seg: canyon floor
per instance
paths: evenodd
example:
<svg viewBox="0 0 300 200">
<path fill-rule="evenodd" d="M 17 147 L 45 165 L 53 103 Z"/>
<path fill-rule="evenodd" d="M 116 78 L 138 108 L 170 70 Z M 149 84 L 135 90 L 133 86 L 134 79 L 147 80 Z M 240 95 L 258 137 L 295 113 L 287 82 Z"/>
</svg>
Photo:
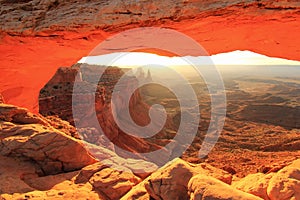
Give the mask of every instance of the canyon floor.
<svg viewBox="0 0 300 200">
<path fill-rule="evenodd" d="M 65 13 L 64 18 L 57 20 L 49 20 L 56 17 L 53 2 L 45 1 L 39 4 L 39 1 L 33 1 L 14 3 L 3 1 L 3 11 L 1 23 L 0 56 L 2 61 L 0 67 L 2 75 L 0 79 L 0 91 L 8 103 L 27 108 L 38 113 L 38 99 L 39 91 L 52 76 L 59 67 L 72 65 L 85 56 L 89 55 L 95 47 L 107 38 L 130 28 L 145 27 L 158 27 L 174 29 L 190 37 L 202 45 L 209 55 L 237 50 L 248 50 L 270 56 L 296 60 L 300 60 L 298 34 L 300 30 L 300 23 L 299 6 L 296 2 L 267 1 L 258 2 L 252 1 L 228 2 L 234 5 L 226 6 L 218 10 L 219 4 L 205 12 L 197 11 L 197 9 L 207 7 L 200 1 L 191 1 L 186 4 L 197 7 L 196 10 L 184 11 L 188 6 L 181 7 L 181 1 L 176 1 L 168 6 L 168 2 L 141 2 L 134 7 L 131 1 L 126 2 L 111 1 L 114 6 L 109 7 L 110 2 L 96 1 L 62 3 L 60 12 Z M 102 12 L 107 18 L 96 22 L 89 20 L 91 13 L 82 13 L 74 8 L 73 12 L 68 12 L 75 5 L 83 8 L 92 6 L 91 12 Z M 118 20 L 111 25 L 111 21 L 118 12 L 125 13 L 130 9 L 132 13 L 141 12 L 147 16 L 147 12 L 152 16 L 151 20 L 140 19 L 131 14 L 120 15 Z M 27 15 L 25 26 L 17 19 L 18 13 Z M 37 5 L 36 9 L 30 11 L 23 7 Z M 179 12 L 178 19 L 173 19 L 172 15 Z M 162 12 L 160 6 L 171 10 Z M 74 14 L 77 13 L 78 21 L 74 21 Z M 186 52 L 186 55 L 192 55 L 196 52 Z M 116 50 L 107 50 L 106 53 L 111 53 Z M 126 47 L 117 51 L 127 51 Z M 48 23 L 52 25 L 48 27 L 43 25 Z M 184 9 L 181 13 L 176 9 Z M 37 11 L 38 15 L 30 15 Z M 105 10 L 101 10 L 103 6 L 105 4 Z M 159 15 L 168 15 L 163 18 Z M 32 20 L 31 18 L 38 18 L 38 20 Z M 40 14 L 44 16 L 39 19 Z"/>
<path fill-rule="evenodd" d="M 71 66 L 83 57 L 90 55 L 94 48 L 109 37 L 129 29 L 143 27 L 167 28 L 178 31 L 190 37 L 202 45 L 209 55 L 237 50 L 248 50 L 270 56 L 300 61 L 300 41 L 298 37 L 300 30 L 300 5 L 297 0 L 281 1 L 259 0 L 236 1 L 226 0 L 222 2 L 193 0 L 193 1 L 165 0 L 137 1 L 133 0 L 125 1 L 114 0 L 110 1 L 86 0 L 81 1 L 33 0 L 18 1 L 0 0 L 0 72 L 0 200 L 17 199 L 101 199 L 105 200 L 124 199 L 198 199 L 231 199 L 300 200 L 300 134 L 299 75 L 296 70 L 293 77 L 282 75 L 271 76 L 259 75 L 256 68 L 252 74 L 232 76 L 236 71 L 223 72 L 227 98 L 227 112 L 224 128 L 215 146 L 207 156 L 200 159 L 198 153 L 210 121 L 210 99 L 204 84 L 200 80 L 191 79 L 192 86 L 202 92 L 198 96 L 201 118 L 197 135 L 191 145 L 180 158 L 176 158 L 161 167 L 139 158 L 126 159 L 109 149 L 89 144 L 83 141 L 74 126 L 74 120 L 70 118 L 70 92 L 72 88 L 66 78 L 51 79 L 57 75 L 72 72 Z M 178 122 L 178 104 L 172 94 L 154 85 L 139 89 L 140 94 L 135 93 L 133 106 L 136 110 L 134 118 L 142 124 L 150 105 L 156 102 L 169 106 L 170 117 L 167 126 L 171 126 Z M 109 130 L 116 145 L 134 151 L 141 149 L 153 150 L 170 141 L 153 139 L 149 141 L 127 136 L 116 127 L 112 119 L 110 107 L 103 98 L 98 105 L 101 112 L 97 113 L 98 121 Z M 140 44 L 141 50 L 164 55 L 166 52 L 150 50 Z M 106 49 L 105 53 L 115 53 L 116 49 Z M 85 133 L 93 135 L 93 129 L 87 129 Z M 199 56 L 191 50 L 185 54 Z M 121 48 L 116 51 L 126 52 L 128 48 Z M 173 139 L 169 134 L 174 132 L 167 132 L 168 139 Z M 294 72 L 290 67 L 285 72 Z M 102 90 L 97 91 L 102 99 Z M 58 71 L 65 65 L 65 70 Z M 44 108 L 45 113 L 39 113 Z"/>
<path fill-rule="evenodd" d="M 199 104 L 201 118 L 198 133 L 189 149 L 185 153 L 182 158 L 188 161 L 197 163 L 204 161 L 211 164 L 216 167 L 229 170 L 238 177 L 243 177 L 251 173 L 267 170 L 272 163 L 277 163 L 294 160 L 300 157 L 300 144 L 299 119 L 300 115 L 299 98 L 299 86 L 298 76 L 287 78 L 283 72 L 281 76 L 273 75 L 271 71 L 268 77 L 265 77 L 262 69 L 252 68 L 248 66 L 239 66 L 245 68 L 246 73 L 241 70 L 230 71 L 230 76 L 226 75 L 226 71 L 221 70 L 224 80 L 227 97 L 227 111 L 225 124 L 222 132 L 214 148 L 205 159 L 199 159 L 198 151 L 199 151 L 204 138 L 207 132 L 211 117 L 210 100 L 209 94 L 204 82 L 196 78 L 190 78 L 194 89 L 197 93 Z M 165 106 L 170 113 L 175 113 L 180 112 L 179 104 L 172 92 L 156 85 L 148 85 L 141 89 L 142 96 L 148 104 L 159 103 Z M 178 88 L 180 88 L 180 83 L 178 83 Z"/>
<path fill-rule="evenodd" d="M 0 107 L 1 121 L 0 170 L 1 174 L 0 195 L 1 199 L 105 199 L 219 199 L 299 199 L 299 152 L 296 148 L 267 152 L 260 150 L 254 150 L 250 142 L 244 142 L 245 146 L 232 148 L 227 146 L 235 144 L 237 147 L 241 142 L 233 142 L 241 138 L 253 135 L 246 134 L 230 137 L 227 131 L 220 138 L 228 138 L 226 143 L 219 142 L 206 160 L 193 164 L 178 158 L 171 161 L 159 169 L 152 163 L 137 159 L 124 159 L 108 149 L 97 146 L 93 148 L 93 155 L 97 155 L 97 160 L 87 151 L 83 142 L 77 138 L 75 129 L 67 122 L 52 116 L 46 117 L 31 113 L 25 109 L 2 103 Z M 286 144 L 290 147 L 287 143 L 278 144 L 278 140 L 284 140 L 293 133 L 279 128 L 270 130 L 271 126 L 259 124 L 267 133 L 260 132 L 258 138 L 281 131 L 275 142 L 282 147 Z M 188 157 L 183 157 L 183 159 L 194 162 L 191 152 L 187 152 Z M 253 123 L 249 123 L 247 130 L 251 127 L 258 131 L 258 124 Z M 148 168 L 155 171 L 149 173 Z M 292 141 L 298 142 L 293 136 Z M 265 139 L 257 141 L 264 143 Z"/>
<path fill-rule="evenodd" d="M 0 191 L 2 199 L 141 199 L 281 199 L 299 199 L 299 171 L 300 147 L 298 91 L 300 82 L 295 78 L 282 75 L 281 77 L 265 77 L 254 75 L 248 72 L 243 75 L 231 72 L 229 77 L 223 74 L 227 97 L 227 113 L 224 128 L 215 146 L 205 158 L 200 159 L 198 154 L 210 122 L 210 97 L 203 81 L 191 76 L 190 81 L 197 94 L 201 116 L 198 133 L 191 145 L 180 158 L 175 158 L 160 168 L 154 163 L 138 158 L 127 158 L 101 145 L 79 139 L 84 137 L 68 122 L 50 113 L 54 112 L 73 123 L 73 119 L 68 117 L 72 105 L 68 100 L 73 90 L 68 81 L 74 81 L 73 73 L 77 65 L 69 68 L 60 69 L 41 91 L 40 107 L 47 117 L 32 113 L 26 109 L 6 104 L 0 104 L 1 135 L 0 153 L 1 157 L 1 180 Z M 151 150 L 152 141 L 158 149 L 167 139 L 172 141 L 172 135 L 167 131 L 165 137 L 154 138 L 154 140 L 141 140 L 123 135 L 113 123 L 109 122 L 111 118 L 108 101 L 103 101 L 99 107 L 99 122 L 109 135 L 119 135 L 112 141 L 115 145 L 133 152 L 143 149 Z M 141 102 L 151 105 L 157 102 L 165 106 L 175 125 L 178 119 L 178 103 L 171 92 L 161 86 L 149 84 L 134 93 L 133 103 L 130 104 L 133 112 L 148 112 Z M 112 82 L 98 82 L 107 92 L 122 73 L 122 69 L 112 68 L 106 71 Z M 84 133 L 97 139 L 97 133 L 88 127 Z M 94 75 L 88 71 L 82 76 Z M 140 118 L 136 118 L 137 122 L 143 122 Z M 132 83 L 131 77 L 126 84 Z M 105 94 L 101 89 L 100 97 Z M 62 112 L 61 104 L 65 110 Z M 258 69 L 254 69 L 255 75 Z"/>
</svg>

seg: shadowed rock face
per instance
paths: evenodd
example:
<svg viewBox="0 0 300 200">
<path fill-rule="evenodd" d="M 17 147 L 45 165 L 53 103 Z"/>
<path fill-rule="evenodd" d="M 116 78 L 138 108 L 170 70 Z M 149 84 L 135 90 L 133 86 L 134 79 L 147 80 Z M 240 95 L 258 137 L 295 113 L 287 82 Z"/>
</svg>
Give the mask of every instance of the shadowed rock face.
<svg viewBox="0 0 300 200">
<path fill-rule="evenodd" d="M 0 148 L 0 154 L 4 156 L 22 158 L 33 161 L 41 169 L 40 174 L 53 174 L 77 170 L 87 165 L 94 163 L 95 159 L 88 153 L 80 141 L 73 138 L 51 126 L 47 119 L 41 116 L 33 114 L 24 109 L 5 104 L 0 104 L 0 128 L 1 132 L 0 137 L 1 141 Z"/>
<path fill-rule="evenodd" d="M 113 152 L 101 147 L 95 147 L 96 154 L 101 154 L 99 161 L 94 160 L 83 147 L 81 141 L 71 137 L 66 123 L 58 119 L 54 120 L 54 117 L 48 118 L 29 112 L 25 109 L 5 104 L 0 104 L 0 180 L 0 198 L 5 199 L 57 199 L 61 198 L 68 199 L 101 199 L 105 200 L 130 199 L 214 199 L 218 200 L 233 199 L 261 199 L 274 200 L 299 199 L 300 175 L 300 165 L 299 159 L 291 163 L 276 165 L 265 174 L 261 173 L 250 175 L 240 180 L 234 180 L 231 174 L 206 163 L 194 164 L 178 159 L 171 161 L 159 169 L 154 164 L 140 160 L 121 158 Z M 64 125 L 64 133 L 53 127 Z M 154 173 L 146 173 L 148 168 L 157 169 Z"/>
<path fill-rule="evenodd" d="M 145 177 L 150 174 L 146 169 L 152 168 L 152 170 L 158 169 L 156 165 L 140 160 L 128 159 L 128 160 L 120 158 L 113 152 L 101 147 L 94 147 L 101 160 L 106 160 L 106 164 L 98 162 L 93 158 L 85 148 L 81 141 L 71 136 L 72 128 L 68 123 L 52 116 L 51 118 L 46 118 L 37 114 L 32 114 L 28 110 L 11 105 L 5 104 L 0 104 L 0 176 L 1 180 L 0 187 L 0 197 L 12 199 L 17 199 L 25 193 L 31 198 L 45 198 L 51 196 L 55 199 L 59 196 L 63 196 L 68 199 L 76 197 L 80 198 L 103 199 L 118 199 L 131 189 L 131 188 L 142 180 L 138 177 Z M 62 132 L 54 127 L 61 127 Z M 123 162 L 122 168 L 118 165 Z"/>
<path fill-rule="evenodd" d="M 40 92 L 39 103 L 40 113 L 46 116 L 56 115 L 76 126 L 79 130 L 83 139 L 88 142 L 97 145 L 108 147 L 110 141 L 115 145 L 130 152 L 139 153 L 151 152 L 161 148 L 156 142 L 161 139 L 163 140 L 158 144 L 169 142 L 167 141 L 173 137 L 166 132 L 171 128 L 174 129 L 173 123 L 169 117 L 164 127 L 157 135 L 147 139 L 140 138 L 129 135 L 119 128 L 114 119 L 113 112 L 117 113 L 119 119 L 122 124 L 127 127 L 134 128 L 129 121 L 128 117 L 124 112 L 129 108 L 130 116 L 134 122 L 140 126 L 148 125 L 150 121 L 149 114 L 149 105 L 145 103 L 141 97 L 139 89 L 133 91 L 132 88 L 137 88 L 138 81 L 135 76 L 124 75 L 124 71 L 120 68 L 114 67 L 95 66 L 84 64 L 76 64 L 69 68 L 60 68 Z M 134 91 L 130 98 L 129 105 L 126 105 L 124 98 L 127 98 L 123 95 L 129 95 Z M 117 100 L 111 104 L 112 92 L 117 96 Z M 116 85 L 121 77 L 124 81 L 117 87 Z M 158 123 L 159 117 L 153 118 L 154 124 Z M 95 93 L 91 92 L 91 87 L 97 88 Z M 172 153 L 166 152 L 166 158 Z M 102 135 L 102 131 L 109 140 L 109 141 Z M 75 79 L 78 73 L 77 82 L 75 84 Z M 77 114 L 73 116 L 73 111 Z"/>
<path fill-rule="evenodd" d="M 260 1 L 202 1 L 198 0 L 186 1 L 141 1 L 125 1 L 115 0 L 109 1 L 41 0 L 0 0 L 0 24 L 2 56 L 9 59 L 2 60 L 3 70 L 1 80 L 1 91 L 7 102 L 14 103 L 36 110 L 37 97 L 40 89 L 55 71 L 58 66 L 71 64 L 87 54 L 104 38 L 115 32 L 134 27 L 151 26 L 169 27 L 187 34 L 199 41 L 211 54 L 239 49 L 249 49 L 269 55 L 299 60 L 299 40 L 295 40 L 299 31 L 299 0 L 279 1 L 264 0 Z M 129 171 L 125 173 L 105 167 L 100 162 L 90 165 L 79 171 L 75 171 L 93 160 L 86 152 L 79 141 L 70 136 L 77 136 L 72 127 L 53 116 L 45 118 L 28 112 L 18 107 L 5 105 L 1 107 L 0 128 L 0 199 L 59 199 L 118 199 L 124 195 L 123 199 L 161 199 L 170 188 L 185 188 L 179 191 L 173 189 L 169 196 L 181 196 L 186 198 L 221 199 L 247 199 L 249 193 L 265 199 L 299 199 L 299 160 L 286 167 L 282 166 L 279 170 L 270 169 L 268 174 L 255 174 L 239 181 L 233 187 L 217 180 L 217 176 L 200 171 L 197 175 L 192 175 L 194 170 L 186 163 L 178 160 L 167 166 L 135 186 L 141 180 Z M 271 151 L 299 149 L 299 142 L 288 146 L 282 145 L 270 146 L 264 150 Z M 97 150 L 104 158 L 116 156 L 107 151 Z M 190 176 L 186 179 L 169 177 L 184 172 Z M 106 122 L 111 115 L 102 115 L 101 121 Z M 40 174 L 61 174 L 43 177 L 39 177 Z M 73 80 L 72 74 L 68 78 L 55 81 Z M 21 62 L 24 71 L 18 74 Z M 119 131 L 113 137 L 123 137 Z M 64 111 L 61 115 L 70 116 L 70 113 Z M 103 104 L 100 100 L 99 106 L 101 111 Z M 68 152 L 65 156 L 59 150 Z M 76 156 L 69 154 L 75 150 Z M 48 140 L 52 144 L 45 146 Z M 140 145 L 142 141 L 134 140 Z M 25 36 L 40 36 L 38 37 L 22 37 Z M 87 134 L 94 131 L 86 130 Z M 70 170 L 70 173 L 62 173 Z M 34 80 L 34 85 L 30 80 Z M 229 143 L 226 139 L 224 143 Z"/>
<path fill-rule="evenodd" d="M 107 68 L 103 66 L 94 66 L 83 64 L 77 64 L 70 67 L 60 67 L 54 75 L 45 86 L 41 89 L 39 99 L 39 112 L 44 115 L 57 115 L 61 118 L 74 124 L 74 121 L 72 111 L 72 98 L 76 100 L 73 104 L 78 109 L 87 108 L 79 104 L 85 105 L 94 100 L 97 113 L 110 108 L 111 95 L 115 85 L 124 73 L 120 68 L 112 67 Z M 131 103 L 132 105 L 140 103 L 141 99 L 138 91 L 133 94 Z M 124 86 L 124 88 L 137 83 L 137 80 L 133 77 L 128 77 L 127 82 Z M 82 117 L 90 117 L 85 115 L 91 115 L 93 110 L 90 111 L 82 110 Z M 80 80 L 77 83 L 76 91 L 73 91 L 74 82 L 77 75 Z M 92 87 L 97 88 L 94 94 L 90 91 Z M 99 77 L 99 73 L 103 74 L 101 78 Z M 93 105 L 88 108 L 93 109 Z M 120 104 L 118 107 L 122 109 Z"/>
<path fill-rule="evenodd" d="M 194 39 L 204 47 L 209 54 L 214 54 L 236 50 L 251 50 L 255 52 L 274 57 L 279 57 L 296 60 L 300 59 L 298 51 L 299 41 L 294 39 L 298 37 L 299 27 L 299 1 L 277 1 L 265 0 L 259 1 L 249 0 L 245 1 L 237 0 L 216 1 L 212 0 L 206 1 L 195 0 L 191 1 L 172 0 L 164 1 L 153 0 L 149 1 L 122 1 L 118 0 L 108 1 L 80 1 L 42 0 L 23 1 L 1 0 L 0 17 L 0 38 L 3 57 L 12 59 L 3 59 L 2 63 L 4 71 L 0 80 L 2 93 L 7 103 L 25 107 L 34 112 L 38 112 L 38 95 L 40 90 L 51 77 L 59 66 L 68 66 L 76 62 L 81 58 L 88 55 L 97 45 L 115 33 L 138 27 L 160 27 L 173 29 L 185 34 Z M 185 52 L 185 55 L 200 55 L 192 50 Z M 25 73 L 15 73 L 20 67 L 21 62 Z M 128 51 L 128 48 L 118 48 L 118 51 Z M 148 52 L 163 53 L 158 51 L 148 50 Z M 112 53 L 113 49 L 108 49 L 106 53 Z M 147 51 L 147 47 L 142 47 L 145 51 Z"/>
</svg>

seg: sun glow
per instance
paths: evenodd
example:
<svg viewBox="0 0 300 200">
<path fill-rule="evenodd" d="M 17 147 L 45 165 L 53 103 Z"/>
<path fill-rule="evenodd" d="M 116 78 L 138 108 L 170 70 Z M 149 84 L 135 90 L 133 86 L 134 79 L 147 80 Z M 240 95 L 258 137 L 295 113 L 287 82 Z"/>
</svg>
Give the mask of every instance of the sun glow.
<svg viewBox="0 0 300 200">
<path fill-rule="evenodd" d="M 132 52 L 126 53 L 126 52 L 106 54 L 107 55 L 92 56 L 84 57 L 77 63 L 84 63 L 96 65 L 116 66 L 123 67 L 129 67 L 150 65 L 171 66 L 184 66 L 193 64 L 198 65 L 257 65 L 300 65 L 300 61 L 296 61 L 278 58 L 274 58 L 259 54 L 249 51 L 232 51 L 234 52 L 223 53 L 210 56 L 204 56 L 194 57 L 190 56 L 182 57 L 170 57 L 158 55 L 150 53 L 140 52 Z"/>
<path fill-rule="evenodd" d="M 113 66 L 126 67 L 140 66 L 149 65 L 174 66 L 175 65 L 187 65 L 187 62 L 183 59 L 179 57 L 172 57 L 162 56 L 150 53 L 138 52 L 131 52 L 129 53 L 115 53 L 97 56 L 91 56 L 82 58 L 79 62 L 79 63 L 83 63 L 101 65 Z"/>
</svg>

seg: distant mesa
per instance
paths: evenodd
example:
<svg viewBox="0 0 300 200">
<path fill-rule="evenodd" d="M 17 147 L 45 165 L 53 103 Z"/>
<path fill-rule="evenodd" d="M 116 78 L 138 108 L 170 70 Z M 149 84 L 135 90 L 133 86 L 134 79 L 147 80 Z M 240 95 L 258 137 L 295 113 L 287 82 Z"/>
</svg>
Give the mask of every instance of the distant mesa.
<svg viewBox="0 0 300 200">
<path fill-rule="evenodd" d="M 140 83 L 148 83 L 153 81 L 150 69 L 148 68 L 141 67 L 137 68 L 137 69 L 135 73 L 135 77 L 136 76 Z M 147 74 L 145 74 L 145 70 L 147 70 Z"/>
<path fill-rule="evenodd" d="M 300 200 L 300 151 L 299 123 L 300 117 L 299 76 L 300 56 L 299 51 L 300 7 L 299 0 L 281 1 L 262 0 L 235 1 L 195 0 L 118 0 L 104 1 L 88 0 L 78 1 L 44 0 L 2 0 L 0 16 L 1 63 L 0 98 L 0 200 L 37 199 L 92 199 L 115 200 L 141 199 L 170 200 L 177 199 L 256 200 Z M 152 152 L 170 143 L 177 131 L 176 126 L 180 121 L 180 114 L 174 111 L 174 118 L 168 116 L 165 126 L 155 137 L 141 138 L 130 136 L 118 127 L 112 116 L 117 106 L 119 116 L 124 124 L 128 123 L 121 89 L 126 93 L 139 83 L 148 82 L 157 77 L 153 68 L 126 75 L 130 68 L 147 64 L 181 67 L 187 57 L 200 66 L 211 63 L 223 70 L 228 101 L 226 123 L 217 144 L 207 157 L 199 160 L 198 153 L 210 121 L 210 94 L 206 95 L 206 86 L 193 77 L 188 77 L 195 82 L 192 86 L 202 92 L 199 99 L 202 121 L 193 143 L 180 158 L 173 159 L 160 168 L 139 153 Z M 187 35 L 201 44 L 211 56 L 201 58 L 192 46 L 174 44 L 175 49 L 184 50 L 184 57 L 179 57 L 175 53 L 163 50 L 148 48 L 143 44 L 132 44 L 104 49 L 101 55 L 86 56 L 97 45 L 116 33 L 140 27 L 157 27 L 175 30 Z M 161 100 L 167 109 L 178 104 L 171 92 L 156 85 L 135 90 L 129 103 L 130 114 L 135 123 L 141 126 L 149 124 L 149 106 Z M 113 89 L 122 75 L 125 81 L 116 91 L 118 101 L 111 103 Z M 263 79 L 254 79 L 244 65 L 256 65 L 253 74 L 259 74 Z M 118 147 L 137 154 L 134 158 L 116 151 Z M 116 55 L 127 55 L 111 64 L 112 51 Z M 163 156 L 154 158 L 158 160 L 174 157 L 167 151 Z M 279 65 L 283 67 L 274 73 L 272 65 Z M 127 53 L 131 47 L 140 49 L 135 52 Z M 83 57 L 78 63 L 69 67 L 57 67 L 70 65 Z M 265 79 L 264 74 L 271 75 L 276 78 Z M 89 89 L 92 85 L 97 89 L 92 94 Z M 99 134 L 99 124 L 106 136 Z M 74 81 L 78 86 L 74 95 Z M 73 105 L 78 112 L 75 119 Z M 104 74 L 100 80 L 96 73 Z M 95 124 L 89 121 L 96 116 Z M 36 112 L 38 101 L 40 113 Z M 136 35 L 139 40 L 144 35 Z M 162 46 L 164 41 L 157 40 Z M 166 80 L 168 74 L 162 74 Z M 149 95 L 154 90 L 155 94 Z"/>
</svg>

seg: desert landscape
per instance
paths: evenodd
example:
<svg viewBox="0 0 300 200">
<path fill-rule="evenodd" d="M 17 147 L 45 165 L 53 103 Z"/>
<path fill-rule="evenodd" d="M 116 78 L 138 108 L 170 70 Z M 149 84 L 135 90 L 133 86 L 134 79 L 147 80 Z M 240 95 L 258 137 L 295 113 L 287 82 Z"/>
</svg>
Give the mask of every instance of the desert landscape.
<svg viewBox="0 0 300 200">
<path fill-rule="evenodd" d="M 300 200 L 300 54 L 298 37 L 300 29 L 300 4 L 297 0 L 281 1 L 258 0 L 194 1 L 167 0 L 163 1 L 96 1 L 25 0 L 21 1 L 1 0 L 0 17 L 1 74 L 0 87 L 0 200 L 17 199 L 101 199 L 106 200 L 131 199 L 180 200 L 184 199 L 201 200 L 255 199 L 274 200 Z M 165 47 L 169 32 L 153 32 L 154 36 L 144 39 L 145 35 L 127 31 L 141 29 L 149 30 L 168 30 L 177 31 L 201 45 L 201 53 L 196 46 L 181 44 L 176 38 L 171 38 L 173 52 Z M 189 59 L 193 61 L 210 59 L 210 66 L 191 67 L 180 64 L 179 59 Z M 200 77 L 196 69 L 208 74 L 215 67 L 222 81 L 221 88 L 217 79 Z M 136 52 L 119 59 L 116 65 L 110 60 L 120 53 Z M 172 60 L 170 66 L 158 66 L 152 63 L 163 64 L 165 60 Z M 123 43 L 113 43 L 114 37 L 120 37 L 124 37 Z M 159 44 L 161 48 L 149 48 L 148 43 Z M 106 42 L 117 46 L 100 45 Z"/>
</svg>

